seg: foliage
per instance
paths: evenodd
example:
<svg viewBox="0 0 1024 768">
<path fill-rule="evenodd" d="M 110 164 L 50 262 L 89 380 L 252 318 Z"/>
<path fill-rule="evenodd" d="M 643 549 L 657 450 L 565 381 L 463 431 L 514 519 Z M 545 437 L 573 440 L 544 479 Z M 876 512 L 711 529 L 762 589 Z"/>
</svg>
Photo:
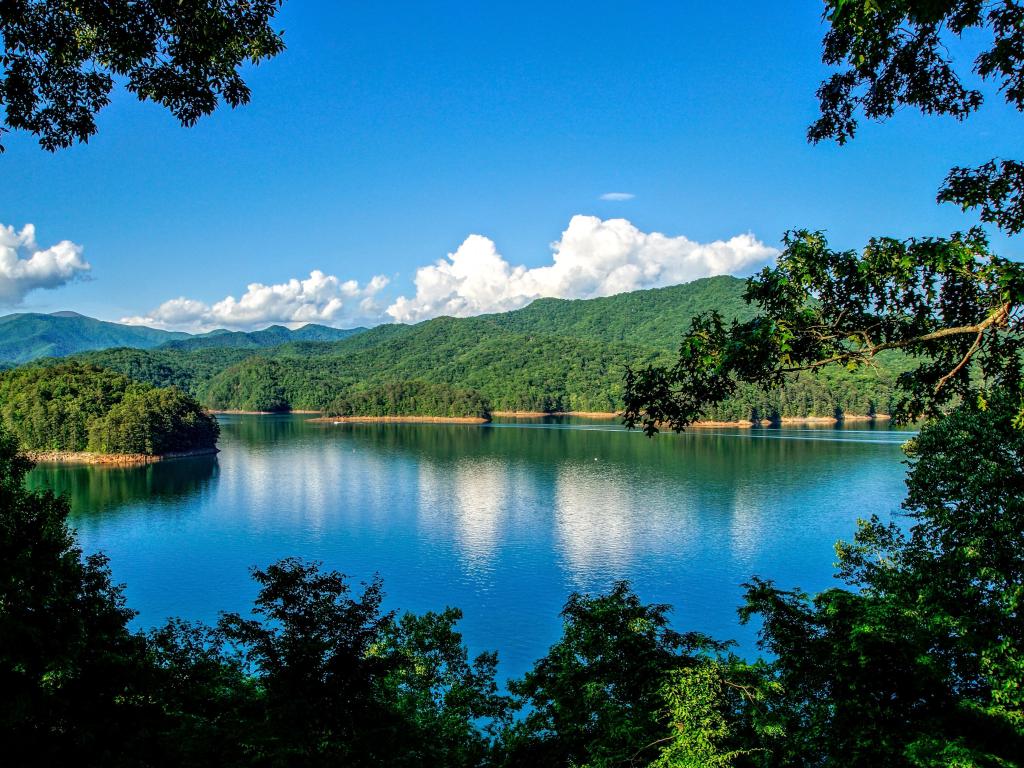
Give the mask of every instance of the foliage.
<svg viewBox="0 0 1024 768">
<path fill-rule="evenodd" d="M 148 708 L 140 693 L 140 684 L 145 678 L 143 645 L 126 627 L 134 613 L 126 608 L 119 589 L 112 584 L 105 559 L 97 554 L 85 559 L 66 525 L 68 503 L 47 492 L 33 494 L 24 489 L 24 478 L 31 465 L 19 452 L 13 435 L 0 427 L 0 692 L 0 731 L 5 747 L 5 760 L 14 765 L 60 765 L 73 754 L 78 765 L 123 764 L 119 754 L 136 749 L 135 733 L 149 720 Z"/>
<path fill-rule="evenodd" d="M 202 390 L 202 400 L 214 409 L 262 412 L 277 412 L 288 411 L 290 407 L 280 383 L 280 365 L 277 361 L 261 357 L 252 357 L 222 371 L 210 380 Z"/>
<path fill-rule="evenodd" d="M 35 451 L 79 451 L 154 455 L 214 447 L 219 433 L 217 423 L 194 399 L 174 388 L 158 388 L 131 380 L 122 374 L 78 362 L 64 362 L 59 364 L 24 367 L 0 374 L 0 414 L 24 449 Z"/>
<path fill-rule="evenodd" d="M 841 573 L 851 583 L 872 596 L 899 601 L 922 612 L 933 633 L 931 653 L 952 687 L 977 707 L 977 715 L 1006 721 L 1024 735 L 1024 580 L 1024 432 L 1013 424 L 1013 410 L 997 400 L 983 411 L 966 404 L 922 430 L 907 448 L 913 460 L 904 508 L 913 524 L 908 531 L 876 519 L 862 521 L 853 542 L 839 547 Z"/>
<path fill-rule="evenodd" d="M 221 101 L 233 107 L 248 103 L 251 94 L 239 71 L 243 65 L 269 59 L 283 50 L 281 35 L 270 27 L 281 0 L 181 0 L 171 3 L 159 0 L 69 3 L 52 0 L 11 0 L 0 7 L 0 105 L 5 109 L 0 131 L 25 130 L 37 137 L 42 148 L 52 151 L 86 141 L 97 131 L 95 115 L 108 104 L 115 81 L 120 81 L 141 100 L 159 103 L 187 127 L 214 111 Z"/>
<path fill-rule="evenodd" d="M 491 411 L 488 403 L 474 390 L 456 388 L 442 384 L 432 384 L 422 381 L 411 381 L 389 382 L 371 389 L 355 389 L 336 399 L 326 411 L 327 415 L 338 416 L 415 416 L 470 417 L 490 419 Z"/>
<path fill-rule="evenodd" d="M 755 578 L 749 586 L 743 616 L 761 618 L 763 643 L 776 659 L 770 668 L 782 694 L 773 705 L 787 734 L 780 751 L 784 764 L 824 760 L 831 765 L 922 765 L 1015 766 L 1024 752 L 1024 652 L 1020 640 L 1024 633 L 1020 610 L 1024 569 L 1024 432 L 1012 426 L 1014 409 L 995 401 L 984 411 L 968 403 L 926 426 L 908 448 L 912 461 L 905 508 L 911 523 L 908 530 L 874 519 L 862 522 L 853 542 L 838 545 L 840 575 L 858 591 L 831 589 L 812 598 Z"/>
<path fill-rule="evenodd" d="M 161 345 L 162 349 L 185 350 L 193 350 L 209 348 L 227 348 L 264 349 L 292 342 L 313 341 L 338 341 L 365 332 L 365 328 L 340 329 L 311 323 L 293 330 L 283 326 L 273 325 L 258 331 L 247 332 L 222 330 L 168 341 Z"/>
<path fill-rule="evenodd" d="M 753 578 L 741 615 L 760 619 L 762 644 L 774 659 L 767 671 L 780 694 L 767 702 L 770 715 L 787 736 L 771 746 L 768 765 L 1010 766 L 1024 753 L 1024 660 L 1020 611 L 1024 544 L 1022 395 L 1021 312 L 1024 267 L 992 255 L 979 231 L 942 240 L 872 240 L 862 253 L 832 251 L 819 233 L 793 232 L 777 265 L 749 282 L 747 296 L 762 312 L 751 321 L 727 323 L 715 313 L 694 320 L 675 365 L 632 372 L 627 387 L 627 419 L 653 433 L 663 424 L 679 429 L 742 386 L 775 387 L 791 372 L 813 373 L 836 366 L 865 367 L 886 351 L 903 350 L 912 364 L 900 374 L 895 416 L 928 419 L 909 447 L 909 529 L 875 520 L 863 522 L 853 542 L 838 545 L 839 573 L 854 590 L 835 588 L 813 596 Z M 750 749 L 766 746 L 752 738 Z"/>
<path fill-rule="evenodd" d="M 152 348 L 171 340 L 183 338 L 188 334 L 100 321 L 73 313 L 40 314 L 34 313 L 18 313 L 0 317 L 0 361 L 23 364 L 41 357 L 69 355 L 89 350 L 121 347 Z"/>
<path fill-rule="evenodd" d="M 764 663 L 750 665 L 735 657 L 703 659 L 694 666 L 673 672 L 663 687 L 662 695 L 665 700 L 671 735 L 661 740 L 663 747 L 650 768 L 726 768 L 767 763 L 772 749 L 785 734 L 766 707 L 766 701 L 778 697 L 780 686 L 769 679 Z"/>
<path fill-rule="evenodd" d="M 523 699 L 528 708 L 524 718 L 504 735 L 504 766 L 549 766 L 586 765 L 600 767 L 628 764 L 648 753 L 659 740 L 666 724 L 662 691 L 671 674 L 693 666 L 706 655 L 724 650 L 726 646 L 698 633 L 681 634 L 668 627 L 668 605 L 644 605 L 625 582 L 618 582 L 606 595 L 571 595 L 563 611 L 563 636 L 523 679 L 510 683 L 510 690 Z"/>
<path fill-rule="evenodd" d="M 818 89 L 821 117 L 809 128 L 808 136 L 814 143 L 830 137 L 842 144 L 853 138 L 857 128 L 857 112 L 872 120 L 887 120 L 902 106 L 912 106 L 927 114 L 951 115 L 961 121 L 980 108 L 985 96 L 980 90 L 966 85 L 947 44 L 950 37 L 959 37 L 978 29 L 986 33 L 986 46 L 973 61 L 973 72 L 983 80 L 994 81 L 1008 106 L 1024 111 L 1024 7 L 1016 0 L 899 0 L 826 0 L 825 16 L 830 26 L 823 41 L 823 61 L 838 68 Z M 1021 161 L 994 159 L 976 168 L 953 167 L 938 198 L 967 208 L 979 208 L 982 220 L 993 223 L 1010 234 L 1024 230 L 1024 176 Z"/>
<path fill-rule="evenodd" d="M 233 648 L 256 686 L 255 710 L 241 726 L 248 764 L 359 765 L 476 765 L 486 750 L 486 741 L 474 724 L 478 718 L 501 716 L 504 701 L 496 694 L 494 654 L 484 654 L 470 663 L 455 627 L 458 611 L 401 618 L 381 611 L 383 592 L 379 580 L 368 585 L 360 596 L 353 596 L 343 576 L 297 560 L 285 560 L 252 574 L 261 587 L 251 619 L 227 613 L 217 627 L 227 648 Z"/>
<path fill-rule="evenodd" d="M 887 238 L 874 238 L 862 252 L 830 250 L 822 233 L 802 231 L 787 234 L 785 250 L 775 267 L 765 269 L 748 283 L 746 298 L 760 308 L 762 314 L 749 321 L 728 323 L 716 311 L 695 319 L 681 346 L 678 362 L 670 366 L 652 366 L 627 374 L 626 421 L 654 434 L 661 424 L 680 430 L 698 418 L 710 407 L 729 399 L 744 385 L 772 389 L 783 383 L 787 374 L 843 366 L 852 370 L 875 364 L 883 353 L 901 349 L 914 363 L 899 376 L 893 414 L 903 421 L 940 414 L 944 406 L 956 401 L 984 402 L 996 389 L 1023 396 L 1020 365 L 1024 267 L 991 254 L 980 230 L 949 238 L 899 241 Z"/>
</svg>

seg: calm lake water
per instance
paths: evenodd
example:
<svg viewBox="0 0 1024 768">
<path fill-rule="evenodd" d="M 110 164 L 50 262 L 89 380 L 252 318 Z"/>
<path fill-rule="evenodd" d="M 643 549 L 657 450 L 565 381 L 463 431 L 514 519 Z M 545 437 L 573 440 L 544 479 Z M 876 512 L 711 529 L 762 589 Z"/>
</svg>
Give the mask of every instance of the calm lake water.
<svg viewBox="0 0 1024 768">
<path fill-rule="evenodd" d="M 171 615 L 214 622 L 220 610 L 245 610 L 256 592 L 247 570 L 292 555 L 319 560 L 359 581 L 382 575 L 390 607 L 420 611 L 456 604 L 464 610 L 463 633 L 472 650 L 498 649 L 503 675 L 520 675 L 560 633 L 559 610 L 569 592 L 602 590 L 616 579 L 629 579 L 644 600 L 673 603 L 675 626 L 738 640 L 743 651 L 754 652 L 754 628 L 739 626 L 736 615 L 744 580 L 755 574 L 814 592 L 832 585 L 833 543 L 852 534 L 857 517 L 893 515 L 904 495 L 901 444 L 909 435 L 879 427 L 702 430 L 650 439 L 615 425 L 567 419 L 487 425 L 314 425 L 301 416 L 222 416 L 221 454 L 130 469 L 38 466 L 29 482 L 70 495 L 75 526 L 85 551 L 105 551 L 141 626 L 157 625 Z"/>
</svg>

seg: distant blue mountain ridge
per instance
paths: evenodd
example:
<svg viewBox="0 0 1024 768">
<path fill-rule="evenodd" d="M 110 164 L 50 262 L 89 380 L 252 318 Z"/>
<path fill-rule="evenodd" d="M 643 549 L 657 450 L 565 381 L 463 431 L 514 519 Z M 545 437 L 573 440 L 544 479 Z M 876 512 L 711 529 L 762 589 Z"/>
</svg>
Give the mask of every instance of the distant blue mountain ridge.
<svg viewBox="0 0 1024 768">
<path fill-rule="evenodd" d="M 209 348 L 263 349 L 294 341 L 339 341 L 366 330 L 365 328 L 340 329 L 310 323 L 294 330 L 278 325 L 252 332 L 217 330 L 202 334 L 192 334 L 98 320 L 70 311 L 50 313 L 19 313 L 0 316 L 0 364 L 17 365 L 44 357 L 59 357 L 87 351 L 119 347 L 142 349 L 162 348 L 184 350 Z"/>
</svg>

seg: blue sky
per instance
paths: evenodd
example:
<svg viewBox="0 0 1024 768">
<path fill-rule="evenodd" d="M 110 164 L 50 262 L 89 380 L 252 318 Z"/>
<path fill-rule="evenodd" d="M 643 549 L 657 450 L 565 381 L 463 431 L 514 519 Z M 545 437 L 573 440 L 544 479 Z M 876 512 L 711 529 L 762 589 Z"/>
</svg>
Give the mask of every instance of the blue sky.
<svg viewBox="0 0 1024 768">
<path fill-rule="evenodd" d="M 347 308 L 330 316 L 336 324 L 397 317 L 383 311 L 402 295 L 411 309 L 398 319 L 509 308 L 531 289 L 583 296 L 693 276 L 710 266 L 747 274 L 766 254 L 748 243 L 719 260 L 708 244 L 745 235 L 770 248 L 789 227 L 825 228 L 836 245 L 858 247 L 871 235 L 940 235 L 972 225 L 975 218 L 934 202 L 935 192 L 949 166 L 979 162 L 1019 149 L 1019 117 L 995 98 L 967 123 L 903 113 L 883 126 L 866 125 L 849 146 L 808 145 L 803 136 L 816 111 L 815 88 L 826 71 L 820 62 L 820 7 L 808 2 L 754 3 L 349 3 L 290 0 L 278 19 L 289 50 L 247 74 L 254 98 L 246 108 L 222 111 L 184 130 L 167 114 L 120 91 L 99 118 L 100 132 L 87 144 L 50 156 L 25 135 L 9 135 L 1 161 L 0 223 L 20 229 L 31 222 L 40 250 L 66 239 L 80 246 L 90 279 L 28 293 L 17 307 L 9 296 L 1 311 L 72 309 L 106 319 L 172 317 L 153 313 L 164 302 L 181 296 L 208 309 L 227 296 L 241 299 L 249 283 L 283 284 L 317 270 L 338 280 L 299 289 L 341 296 Z M 465 246 L 462 263 L 424 274 L 428 290 L 417 295 L 415 273 Z M 552 263 L 551 243 L 562 240 L 563 271 L 535 271 Z M 1020 238 L 993 240 L 1004 255 L 1021 257 Z M 631 242 L 629 255 L 598 253 L 610 240 Z M 473 295 L 451 291 L 462 280 L 479 283 Z M 264 323 L 257 306 L 238 325 Z M 214 324 L 209 312 L 178 324 Z M 609 192 L 630 193 L 632 200 L 601 200 Z M 631 222 L 626 229 L 603 226 L 617 217 Z M 515 292 L 489 283 L 487 278 L 516 284 Z M 365 289 L 376 275 L 388 285 Z M 575 227 L 572 247 L 562 233 Z"/>
</svg>

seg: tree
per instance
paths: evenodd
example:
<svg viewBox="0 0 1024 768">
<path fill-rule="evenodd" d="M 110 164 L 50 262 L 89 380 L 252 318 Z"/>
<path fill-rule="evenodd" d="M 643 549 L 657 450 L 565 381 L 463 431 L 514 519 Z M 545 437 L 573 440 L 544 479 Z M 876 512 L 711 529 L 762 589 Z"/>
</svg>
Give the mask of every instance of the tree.
<svg viewBox="0 0 1024 768">
<path fill-rule="evenodd" d="M 573 594 L 563 608 L 564 635 L 523 679 L 511 682 L 510 689 L 529 707 L 523 720 L 507 732 L 504 740 L 505 766 L 551 766 L 582 765 L 595 766 L 643 765 L 656 755 L 668 722 L 662 690 L 671 676 L 728 647 L 698 633 L 681 634 L 668 627 L 668 605 L 644 605 L 626 582 L 618 582 L 608 593 L 594 596 Z"/>
<path fill-rule="evenodd" d="M 19 454 L 13 437 L 0 426 L 0 692 L 0 736 L 10 765 L 126 765 L 146 755 L 145 736 L 157 715 L 146 692 L 147 670 L 145 643 L 126 626 L 135 613 L 126 608 L 120 588 L 112 583 L 105 559 L 99 555 L 84 558 L 67 526 L 68 503 L 48 493 L 27 492 L 23 481 L 32 464 Z"/>
<path fill-rule="evenodd" d="M 42 148 L 52 151 L 86 141 L 96 133 L 96 114 L 109 103 L 111 91 L 118 80 L 142 101 L 153 101 L 168 109 L 183 126 L 192 126 L 200 117 L 212 113 L 221 102 L 233 107 L 248 103 L 251 92 L 239 72 L 244 63 L 256 64 L 283 51 L 282 35 L 270 26 L 282 0 L 88 0 L 76 4 L 58 0 L 5 0 L 0 7 L 0 105 L 3 109 L 0 133 L 21 129 L 37 137 Z"/>
<path fill-rule="evenodd" d="M 470 663 L 460 635 L 454 630 L 459 611 L 401 617 L 381 610 L 383 591 L 380 581 L 373 581 L 355 596 L 343 575 L 297 559 L 287 559 L 252 573 L 260 587 L 251 618 L 229 612 L 220 621 L 213 641 L 221 643 L 221 657 L 231 659 L 250 676 L 253 692 L 238 731 L 227 738 L 246 746 L 244 765 L 366 766 L 479 766 L 490 744 L 480 726 L 482 720 L 502 721 L 507 704 L 495 686 L 496 655 L 485 653 Z"/>
<path fill-rule="evenodd" d="M 837 544 L 839 575 L 848 585 L 812 596 L 755 578 L 748 584 L 742 616 L 762 620 L 761 645 L 771 653 L 770 675 L 780 694 L 766 703 L 786 737 L 772 749 L 771 765 L 1015 766 L 1024 752 L 1024 625 L 1021 618 L 1024 538 L 1024 327 L 1024 266 L 992 254 L 983 231 L 976 229 L 944 238 L 872 239 L 861 252 L 832 250 L 820 231 L 788 232 L 779 263 L 747 282 L 746 299 L 760 311 L 752 320 L 728 323 L 714 311 L 693 320 L 675 364 L 628 371 L 625 421 L 654 435 L 662 426 L 680 430 L 741 387 L 777 388 L 788 375 L 816 375 L 832 367 L 862 368 L 899 349 L 913 362 L 899 377 L 894 416 L 903 421 L 925 418 L 920 435 L 906 446 L 910 462 L 906 527 L 861 520 L 853 542 Z M 981 93 L 964 87 L 943 45 L 944 35 L 985 27 L 994 41 L 974 62 L 977 75 L 998 79 L 1006 100 L 1020 110 L 1024 104 L 1024 7 L 1016 2 L 920 2 L 828 0 L 824 61 L 847 67 L 821 85 L 821 118 L 809 129 L 810 140 L 853 138 L 857 113 L 883 120 L 904 104 L 963 119 L 981 105 Z M 981 209 L 982 218 L 1013 234 L 1023 228 L 1020 163 L 995 160 L 979 169 L 953 169 L 939 198 Z"/>
<path fill-rule="evenodd" d="M 823 44 L 823 62 L 841 69 L 824 81 L 818 91 L 821 114 L 807 132 L 812 143 L 831 138 L 842 144 L 855 137 L 858 113 L 871 120 L 887 120 L 902 106 L 916 107 L 926 114 L 950 115 L 961 121 L 980 108 L 985 97 L 980 90 L 967 86 L 946 44 L 948 36 L 960 36 L 975 29 L 984 32 L 989 42 L 973 61 L 973 72 L 984 80 L 994 81 L 1006 102 L 1019 111 L 1024 110 L 1024 6 L 1017 0 L 826 0 L 825 18 L 829 25 Z M 1024 231 L 1024 161 L 994 158 L 976 168 L 954 167 L 949 173 L 937 199 L 980 210 L 981 218 L 1012 234 Z"/>
<path fill-rule="evenodd" d="M 706 409 L 729 398 L 743 385 L 777 388 L 787 374 L 817 372 L 830 366 L 854 368 L 873 365 L 885 353 L 902 349 L 917 364 L 899 376 L 900 395 L 894 416 L 903 421 L 940 414 L 951 401 L 971 401 L 982 407 L 993 391 L 1002 391 L 1024 409 L 1021 360 L 1024 311 L 1024 266 L 991 254 L 984 234 L 977 229 L 945 239 L 872 239 L 862 253 L 832 250 L 821 232 L 798 231 L 786 234 L 785 249 L 775 265 L 749 281 L 745 297 L 762 311 L 752 321 L 727 323 L 716 311 L 696 318 L 683 340 L 676 364 L 626 372 L 625 417 L 629 426 L 641 426 L 652 435 L 661 425 L 681 430 L 700 417 Z"/>
</svg>

